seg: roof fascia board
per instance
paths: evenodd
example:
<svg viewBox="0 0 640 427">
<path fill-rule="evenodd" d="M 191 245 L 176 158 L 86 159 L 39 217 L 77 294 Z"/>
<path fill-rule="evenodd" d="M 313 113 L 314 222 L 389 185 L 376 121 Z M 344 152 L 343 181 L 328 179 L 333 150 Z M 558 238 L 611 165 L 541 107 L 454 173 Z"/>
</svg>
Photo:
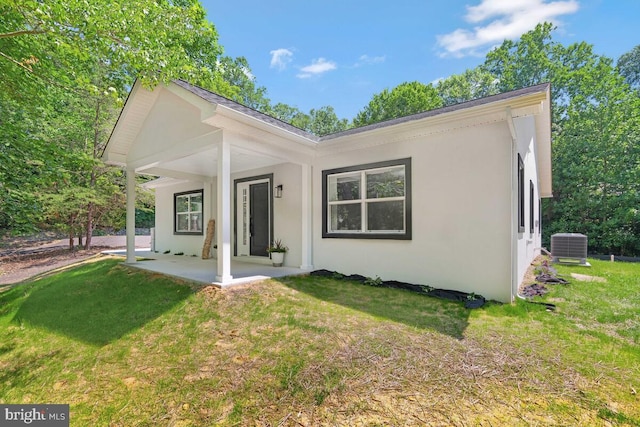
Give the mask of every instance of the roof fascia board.
<svg viewBox="0 0 640 427">
<path fill-rule="evenodd" d="M 366 130 L 360 133 L 350 134 L 322 141 L 318 145 L 318 151 L 320 155 L 324 155 L 387 144 L 434 134 L 446 132 L 451 130 L 507 120 L 506 108 L 510 107 L 511 113 L 519 117 L 542 114 L 541 103 L 546 94 L 542 92 L 496 101 L 492 103 L 479 105 L 466 109 L 462 109 L 387 126 Z"/>
<path fill-rule="evenodd" d="M 283 138 L 289 141 L 295 142 L 305 147 L 314 147 L 318 144 L 314 139 L 297 134 L 286 129 L 281 128 L 270 123 L 266 122 L 237 110 L 231 108 L 224 105 L 218 104 L 218 109 L 219 115 L 216 117 L 212 117 L 207 123 L 217 127 L 221 126 L 219 118 L 221 116 L 252 127 L 257 130 Z"/>
<path fill-rule="evenodd" d="M 151 110 L 159 94 L 158 88 L 152 91 L 143 87 L 139 80 L 136 80 L 129 94 L 112 132 L 103 151 L 102 156 L 104 158 L 114 153 L 119 139 L 122 138 L 124 123 L 130 120 L 130 115 L 136 110 L 144 110 L 145 116 Z M 137 123 L 136 135 L 139 132 L 144 122 L 144 120 Z M 126 155 L 126 153 L 117 153 L 119 154 Z M 119 156 L 111 156 L 115 158 Z"/>
</svg>

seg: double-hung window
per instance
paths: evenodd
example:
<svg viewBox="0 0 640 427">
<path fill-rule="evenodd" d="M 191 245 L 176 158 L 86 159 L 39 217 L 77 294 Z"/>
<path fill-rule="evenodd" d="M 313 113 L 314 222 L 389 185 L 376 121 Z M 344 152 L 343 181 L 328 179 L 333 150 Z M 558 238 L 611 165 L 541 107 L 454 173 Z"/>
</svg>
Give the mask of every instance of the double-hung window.
<svg viewBox="0 0 640 427">
<path fill-rule="evenodd" d="M 192 191 L 174 194 L 174 234 L 203 235 L 203 190 Z"/>
<path fill-rule="evenodd" d="M 411 240 L 411 158 L 389 161 L 323 171 L 323 237 L 344 238 L 366 238 Z"/>
</svg>

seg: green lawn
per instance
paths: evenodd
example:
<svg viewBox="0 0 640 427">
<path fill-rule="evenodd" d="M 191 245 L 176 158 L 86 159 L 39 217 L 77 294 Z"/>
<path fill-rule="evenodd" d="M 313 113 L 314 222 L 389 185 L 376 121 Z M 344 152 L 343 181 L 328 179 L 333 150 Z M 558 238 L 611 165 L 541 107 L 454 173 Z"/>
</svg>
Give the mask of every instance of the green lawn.
<svg viewBox="0 0 640 427">
<path fill-rule="evenodd" d="M 100 261 L 0 292 L 0 403 L 70 403 L 72 426 L 332 425 L 640 425 L 640 269 L 640 265 L 591 261 L 593 268 L 559 267 L 561 274 L 579 273 L 605 278 L 605 283 L 572 280 L 568 286 L 557 285 L 543 300 L 557 305 L 556 312 L 521 301 L 512 305 L 490 304 L 478 310 L 465 310 L 461 304 L 439 300 L 405 291 L 373 287 L 326 278 L 297 277 L 266 281 L 221 292 L 126 268 L 113 260 Z"/>
</svg>

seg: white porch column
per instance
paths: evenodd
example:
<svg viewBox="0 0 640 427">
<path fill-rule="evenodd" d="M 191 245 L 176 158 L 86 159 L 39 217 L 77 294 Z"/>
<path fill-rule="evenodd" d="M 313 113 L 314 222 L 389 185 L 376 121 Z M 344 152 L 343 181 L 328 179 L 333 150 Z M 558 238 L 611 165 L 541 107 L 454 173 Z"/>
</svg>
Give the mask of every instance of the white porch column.
<svg viewBox="0 0 640 427">
<path fill-rule="evenodd" d="M 132 169 L 127 169 L 126 172 L 126 263 L 136 263 L 135 252 L 135 212 L 136 188 L 135 171 Z"/>
<path fill-rule="evenodd" d="M 301 209 L 302 217 L 302 234 L 302 263 L 300 268 L 304 270 L 313 270 L 313 240 L 312 236 L 313 230 L 313 223 L 312 218 L 313 214 L 312 181 L 312 167 L 308 164 L 302 164 L 302 205 Z"/>
<path fill-rule="evenodd" d="M 230 264 L 231 266 L 231 177 L 230 144 L 223 136 L 222 140 L 217 143 L 218 155 L 217 164 L 217 218 L 216 231 L 218 251 L 217 264 L 217 272 L 216 281 L 224 284 L 230 282 L 232 278 Z"/>
</svg>

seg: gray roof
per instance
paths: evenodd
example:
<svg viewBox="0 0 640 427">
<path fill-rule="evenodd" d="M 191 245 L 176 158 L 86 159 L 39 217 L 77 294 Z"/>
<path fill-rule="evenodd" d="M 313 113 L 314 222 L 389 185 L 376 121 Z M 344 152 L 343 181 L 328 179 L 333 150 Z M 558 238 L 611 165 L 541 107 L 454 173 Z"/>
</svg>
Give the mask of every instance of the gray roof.
<svg viewBox="0 0 640 427">
<path fill-rule="evenodd" d="M 275 126 L 317 142 L 319 139 L 317 136 L 304 130 L 294 126 L 288 123 L 263 113 L 239 103 L 207 90 L 191 84 L 182 80 L 174 80 L 174 83 L 178 85 L 209 102 L 221 105 Z"/>
<path fill-rule="evenodd" d="M 318 142 L 329 140 L 345 136 L 396 125 L 448 113 L 484 105 L 531 94 L 547 92 L 551 83 L 545 83 L 499 94 L 485 97 L 461 103 L 415 114 L 347 130 L 340 132 L 320 137 L 285 122 L 212 92 L 194 85 L 182 80 L 174 80 L 174 83 L 210 102 L 221 105 L 306 138 Z"/>
</svg>

